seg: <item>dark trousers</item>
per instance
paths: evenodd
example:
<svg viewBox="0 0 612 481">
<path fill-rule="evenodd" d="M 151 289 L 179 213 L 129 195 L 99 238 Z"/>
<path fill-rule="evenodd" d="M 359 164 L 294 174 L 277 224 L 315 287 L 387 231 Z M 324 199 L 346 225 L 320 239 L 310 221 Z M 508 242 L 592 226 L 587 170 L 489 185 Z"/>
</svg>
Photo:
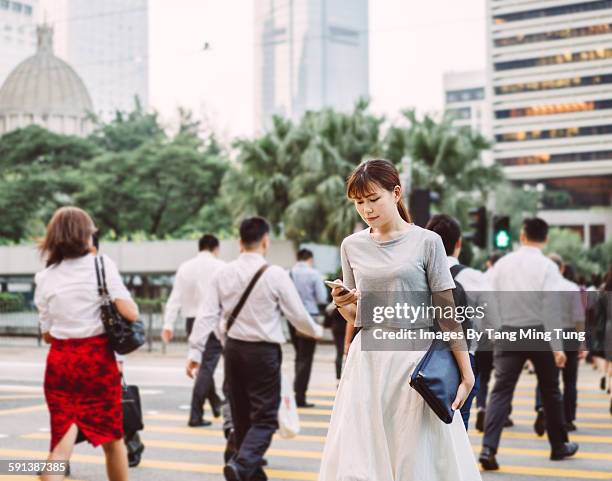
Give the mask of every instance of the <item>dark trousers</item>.
<svg viewBox="0 0 612 481">
<path fill-rule="evenodd" d="M 488 392 L 489 388 L 489 383 L 493 369 L 493 350 L 477 350 L 475 354 L 476 368 L 479 374 L 480 387 L 476 399 L 477 408 L 480 410 L 486 410 Z"/>
<path fill-rule="evenodd" d="M 565 366 L 561 371 L 561 376 L 563 383 L 563 400 L 565 420 L 568 422 L 572 422 L 576 419 L 577 399 L 578 354 L 579 342 L 572 341 L 564 341 L 564 351 L 567 358 Z M 541 392 L 538 384 L 536 387 L 536 411 L 543 408 Z M 565 332 L 571 331 L 576 332 L 576 329 L 564 329 Z"/>
<path fill-rule="evenodd" d="M 470 359 L 470 363 L 475 377 L 475 382 L 474 386 L 460 410 L 461 415 L 464 423 L 465 429 L 468 430 L 470 413 L 472 403 L 474 399 L 478 393 L 480 388 L 480 377 L 477 369 L 475 357 L 471 352 L 469 355 Z"/>
<path fill-rule="evenodd" d="M 217 394 L 214 379 L 214 373 L 220 357 L 222 353 L 222 345 L 215 335 L 211 333 L 208 338 L 194 385 L 192 393 L 190 416 L 190 421 L 197 422 L 203 419 L 204 412 L 203 408 L 207 398 L 212 405 L 221 402 Z M 186 331 L 189 336 L 193 327 L 194 318 L 187 318 L 186 323 Z"/>
<path fill-rule="evenodd" d="M 559 386 L 559 371 L 555 364 L 553 353 L 549 350 L 535 351 L 514 351 L 498 349 L 494 353 L 494 359 L 496 379 L 489 401 L 485 417 L 485 431 L 482 444 L 496 452 L 499 445 L 500 439 L 504 424 L 510 413 L 511 403 L 516 385 L 526 360 L 530 359 L 534 366 L 538 382 L 541 388 L 544 409 L 546 416 L 546 424 L 549 443 L 553 449 L 568 441 L 563 410 L 563 401 Z"/>
<path fill-rule="evenodd" d="M 342 368 L 342 364 L 344 355 L 344 343 L 346 331 L 346 322 L 343 318 L 339 320 L 334 320 L 331 326 L 336 352 L 335 363 L 336 379 L 340 380 Z"/>
<path fill-rule="evenodd" d="M 234 427 L 237 452 L 233 459 L 244 481 L 258 481 L 267 479 L 260 463 L 271 442 L 273 434 L 278 428 L 278 411 L 280 402 L 282 350 L 278 344 L 259 342 L 246 342 L 228 338 L 224 351 L 225 365 L 225 373 Z"/>
<path fill-rule="evenodd" d="M 291 340 L 296 352 L 295 363 L 294 390 L 297 403 L 304 403 L 306 399 L 306 394 L 311 374 L 314 355 L 316 347 L 316 340 L 314 339 L 300 336 L 292 325 L 289 325 Z"/>
</svg>

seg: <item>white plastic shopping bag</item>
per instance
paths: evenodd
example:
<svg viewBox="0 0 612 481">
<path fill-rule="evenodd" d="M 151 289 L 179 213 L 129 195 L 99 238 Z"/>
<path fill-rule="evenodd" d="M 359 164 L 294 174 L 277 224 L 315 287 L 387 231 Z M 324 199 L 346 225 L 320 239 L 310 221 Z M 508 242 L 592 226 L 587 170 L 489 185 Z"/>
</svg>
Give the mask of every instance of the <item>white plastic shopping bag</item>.
<svg viewBox="0 0 612 481">
<path fill-rule="evenodd" d="M 300 424 L 294 394 L 291 388 L 291 384 L 287 376 L 283 374 L 281 377 L 281 401 L 278 415 L 279 431 L 280 437 L 287 439 L 292 438 L 299 434 L 300 430 Z"/>
</svg>

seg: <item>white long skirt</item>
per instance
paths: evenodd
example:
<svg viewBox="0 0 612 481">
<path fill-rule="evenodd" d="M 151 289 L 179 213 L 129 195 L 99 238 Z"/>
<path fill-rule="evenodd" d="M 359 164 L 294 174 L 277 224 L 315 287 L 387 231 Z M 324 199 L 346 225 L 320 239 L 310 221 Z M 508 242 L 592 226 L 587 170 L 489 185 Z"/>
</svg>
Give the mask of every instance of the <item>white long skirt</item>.
<svg viewBox="0 0 612 481">
<path fill-rule="evenodd" d="M 323 454 L 319 477 L 319 481 L 473 481 L 481 478 L 459 411 L 455 412 L 453 422 L 447 425 L 439 419 L 414 389 L 409 386 L 410 375 L 423 355 L 424 351 L 361 351 L 361 332 L 352 343 L 336 397 Z"/>
</svg>

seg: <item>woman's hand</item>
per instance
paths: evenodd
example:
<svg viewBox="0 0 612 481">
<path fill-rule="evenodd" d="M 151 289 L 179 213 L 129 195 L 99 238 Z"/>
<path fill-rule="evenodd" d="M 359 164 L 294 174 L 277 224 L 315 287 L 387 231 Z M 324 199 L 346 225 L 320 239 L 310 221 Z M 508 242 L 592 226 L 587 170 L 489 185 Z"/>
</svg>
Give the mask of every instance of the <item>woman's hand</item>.
<svg viewBox="0 0 612 481">
<path fill-rule="evenodd" d="M 52 339 L 52 337 L 49 332 L 44 332 L 43 334 L 42 332 L 42 337 L 45 343 L 50 344 Z"/>
<path fill-rule="evenodd" d="M 356 304 L 359 297 L 359 293 L 356 289 L 352 289 L 347 292 L 344 288 L 340 287 L 334 287 L 331 292 L 332 297 L 335 304 L 339 307 L 345 307 L 351 304 Z"/>
<path fill-rule="evenodd" d="M 473 388 L 475 381 L 474 375 L 472 374 L 462 378 L 457 391 L 456 397 L 452 404 L 452 409 L 455 410 L 461 409 L 468 397 Z"/>
</svg>

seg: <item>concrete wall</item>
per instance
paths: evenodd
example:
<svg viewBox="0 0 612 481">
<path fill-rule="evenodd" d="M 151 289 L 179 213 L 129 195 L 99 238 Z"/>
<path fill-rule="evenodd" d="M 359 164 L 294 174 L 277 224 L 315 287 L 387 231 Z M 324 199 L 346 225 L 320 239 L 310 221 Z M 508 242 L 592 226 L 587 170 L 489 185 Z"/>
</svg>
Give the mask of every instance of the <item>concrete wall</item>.
<svg viewBox="0 0 612 481">
<path fill-rule="evenodd" d="M 122 274 L 173 274 L 181 263 L 197 254 L 197 240 L 173 240 L 171 241 L 116 242 L 101 242 L 101 251 L 111 257 L 117 264 Z M 45 267 L 35 245 L 19 245 L 17 246 L 0 246 L 0 276 L 22 276 L 29 277 Z M 295 249 L 290 241 L 273 240 L 267 256 L 268 262 L 287 268 L 295 262 Z M 237 240 L 223 240 L 220 247 L 220 257 L 224 260 L 229 261 L 235 259 L 239 253 L 239 244 Z"/>
</svg>

